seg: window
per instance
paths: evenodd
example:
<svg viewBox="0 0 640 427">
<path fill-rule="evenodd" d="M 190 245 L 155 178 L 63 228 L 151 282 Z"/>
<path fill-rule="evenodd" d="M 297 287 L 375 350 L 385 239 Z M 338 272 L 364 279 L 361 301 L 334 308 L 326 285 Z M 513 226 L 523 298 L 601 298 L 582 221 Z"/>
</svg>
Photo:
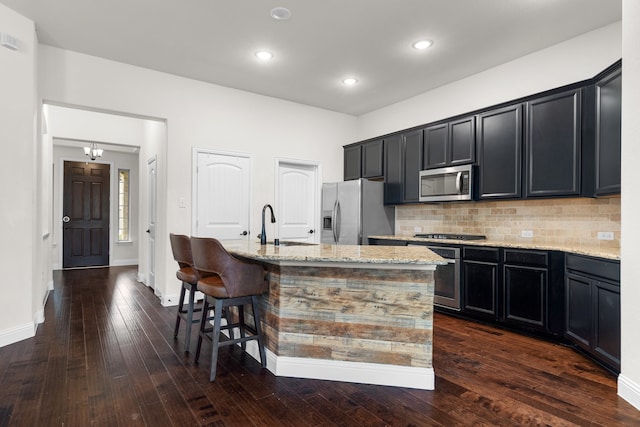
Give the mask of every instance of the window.
<svg viewBox="0 0 640 427">
<path fill-rule="evenodd" d="M 129 175 L 130 171 L 126 169 L 119 169 L 118 174 L 118 241 L 129 241 L 130 239 L 129 216 L 130 212 L 129 208 L 130 204 L 129 189 Z"/>
</svg>

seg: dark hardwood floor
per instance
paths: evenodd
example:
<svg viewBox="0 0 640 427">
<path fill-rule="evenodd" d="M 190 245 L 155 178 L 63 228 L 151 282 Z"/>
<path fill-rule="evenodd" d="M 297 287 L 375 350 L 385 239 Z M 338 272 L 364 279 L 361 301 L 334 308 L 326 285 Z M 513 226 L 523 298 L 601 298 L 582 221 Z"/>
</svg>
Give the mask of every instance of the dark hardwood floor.
<svg viewBox="0 0 640 427">
<path fill-rule="evenodd" d="M 210 345 L 205 343 L 200 365 L 194 365 L 190 356 L 182 351 L 182 336 L 176 341 L 172 337 L 176 307 L 164 308 L 150 289 L 135 281 L 136 269 L 131 266 L 54 272 L 55 289 L 47 302 L 45 323 L 39 326 L 36 337 L 0 348 L 0 426 L 191 426 L 195 425 L 236 426 L 453 426 L 479 425 L 622 426 L 640 425 L 640 413 L 616 395 L 616 377 L 569 348 L 439 314 L 435 315 L 434 358 L 437 390 L 429 391 L 325 381 L 275 377 L 237 349 L 221 349 L 216 382 L 208 382 Z"/>
</svg>

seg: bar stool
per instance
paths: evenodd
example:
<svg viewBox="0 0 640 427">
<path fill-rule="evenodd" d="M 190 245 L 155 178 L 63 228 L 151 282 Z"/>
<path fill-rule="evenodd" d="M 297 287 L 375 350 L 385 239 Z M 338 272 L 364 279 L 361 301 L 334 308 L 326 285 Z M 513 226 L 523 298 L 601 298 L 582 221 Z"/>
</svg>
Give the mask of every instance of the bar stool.
<svg viewBox="0 0 640 427">
<path fill-rule="evenodd" d="M 191 237 L 191 244 L 194 262 L 194 267 L 199 277 L 197 289 L 206 295 L 201 318 L 200 329 L 194 362 L 198 362 L 203 338 L 211 339 L 213 344 L 211 361 L 210 382 L 215 380 L 219 347 L 240 343 L 242 349 L 246 352 L 246 342 L 250 340 L 257 340 L 262 368 L 266 366 L 266 358 L 260 320 L 258 296 L 267 291 L 268 285 L 264 278 L 263 268 L 258 265 L 242 261 L 234 257 L 226 251 L 219 241 L 213 238 L 203 238 Z M 229 323 L 231 317 L 227 316 L 227 325 L 223 326 L 221 322 L 223 309 L 234 306 L 238 308 L 238 323 Z M 220 341 L 220 331 L 226 328 L 231 332 L 235 327 L 239 328 L 240 337 L 236 338 L 230 333 L 230 338 Z M 244 306 L 251 303 L 254 322 L 253 327 L 245 323 Z M 213 306 L 214 311 L 213 326 L 207 328 L 210 318 L 206 314 Z M 211 331 L 211 336 L 206 335 Z M 246 331 L 250 333 L 247 337 Z"/>
<path fill-rule="evenodd" d="M 170 233 L 170 242 L 174 259 L 178 263 L 179 267 L 176 273 L 177 278 L 182 281 L 182 284 L 174 332 L 174 340 L 178 336 L 181 319 L 185 319 L 186 325 L 184 351 L 189 353 L 191 333 L 193 324 L 200 322 L 200 318 L 194 318 L 194 313 L 202 312 L 202 308 L 195 308 L 195 294 L 197 290 L 197 285 L 198 277 L 196 272 L 193 267 L 193 263 L 190 240 L 189 236 Z M 184 309 L 184 303 L 186 291 L 190 292 L 187 309 Z"/>
</svg>

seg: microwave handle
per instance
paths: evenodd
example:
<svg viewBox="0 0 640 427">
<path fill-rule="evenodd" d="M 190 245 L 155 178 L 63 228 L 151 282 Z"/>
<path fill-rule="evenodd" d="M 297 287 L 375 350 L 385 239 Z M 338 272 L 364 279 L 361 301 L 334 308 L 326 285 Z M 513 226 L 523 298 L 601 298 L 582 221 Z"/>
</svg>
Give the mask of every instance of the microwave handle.
<svg viewBox="0 0 640 427">
<path fill-rule="evenodd" d="M 456 189 L 458 194 L 461 194 L 462 190 L 462 172 L 458 172 L 456 178 Z"/>
</svg>

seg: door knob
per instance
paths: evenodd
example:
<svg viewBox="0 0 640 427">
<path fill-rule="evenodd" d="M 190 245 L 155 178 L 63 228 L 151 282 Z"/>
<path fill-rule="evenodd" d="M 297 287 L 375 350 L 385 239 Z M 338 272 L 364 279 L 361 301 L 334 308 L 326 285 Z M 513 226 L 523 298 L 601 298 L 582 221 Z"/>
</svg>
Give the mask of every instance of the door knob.
<svg viewBox="0 0 640 427">
<path fill-rule="evenodd" d="M 308 232 L 309 234 L 313 234 L 314 232 L 313 228 L 312 230 L 311 228 Z"/>
<path fill-rule="evenodd" d="M 242 232 L 241 235 L 244 236 L 248 235 L 248 233 L 246 230 Z"/>
<path fill-rule="evenodd" d="M 70 217 L 65 215 L 62 219 L 62 220 L 64 223 L 68 223 L 70 221 Z"/>
</svg>

